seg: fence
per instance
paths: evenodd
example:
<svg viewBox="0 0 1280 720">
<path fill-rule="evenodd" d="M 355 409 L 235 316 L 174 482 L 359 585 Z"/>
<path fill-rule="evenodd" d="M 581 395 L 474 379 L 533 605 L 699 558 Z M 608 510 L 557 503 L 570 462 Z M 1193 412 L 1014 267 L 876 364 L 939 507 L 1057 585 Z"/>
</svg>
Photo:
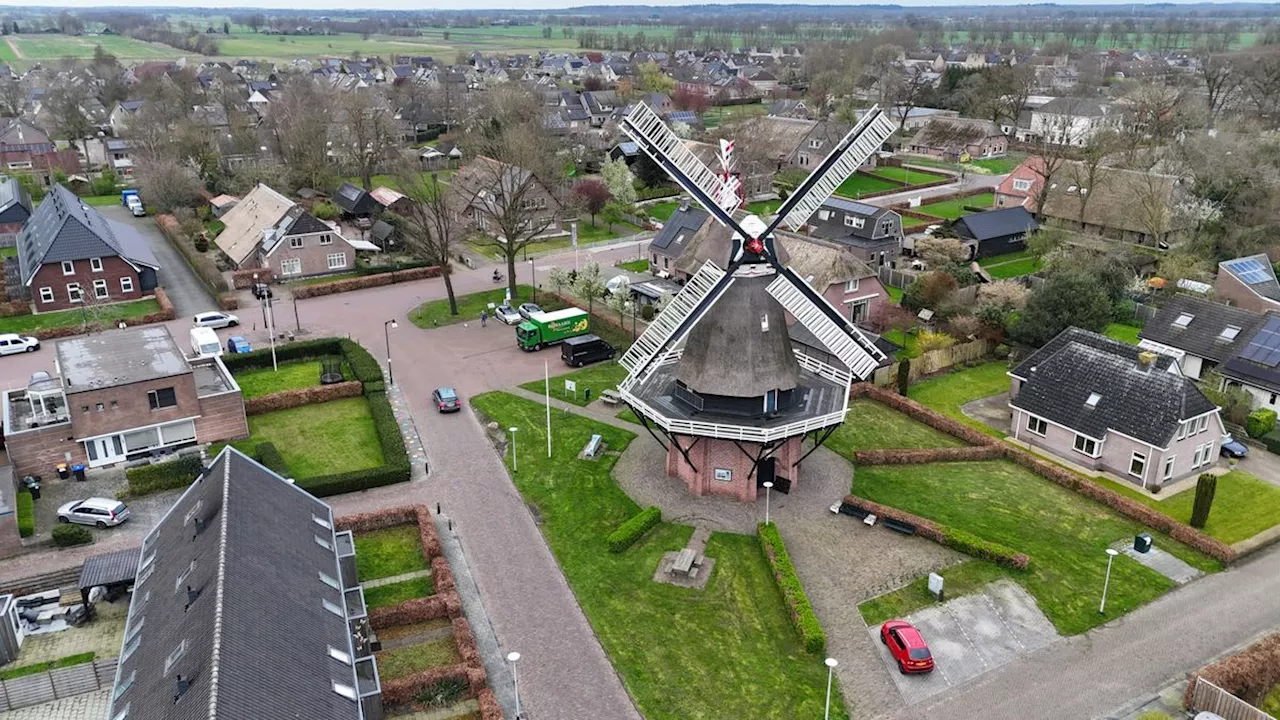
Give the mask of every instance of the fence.
<svg viewBox="0 0 1280 720">
<path fill-rule="evenodd" d="M 1225 720 L 1277 720 L 1273 717 L 1201 677 L 1197 677 L 1192 680 L 1195 684 L 1192 690 L 1189 706 L 1192 710 L 1212 712 Z"/>
<path fill-rule="evenodd" d="M 917 277 L 920 273 L 913 271 L 892 268 L 887 265 L 882 265 L 878 271 L 880 280 L 883 285 L 904 288 L 911 284 Z"/>
<path fill-rule="evenodd" d="M 919 378 L 938 372 L 958 364 L 977 361 L 985 358 L 990 353 L 990 343 L 985 340 L 975 340 L 970 342 L 925 352 L 919 356 L 910 360 L 909 382 L 913 382 Z M 875 385 L 885 387 L 896 384 L 899 363 L 895 362 L 887 366 L 877 369 L 873 374 L 872 381 Z"/>
<path fill-rule="evenodd" d="M 24 676 L 0 682 L 0 712 L 12 710 L 109 688 L 113 685 L 117 664 L 117 658 L 110 658 Z"/>
</svg>

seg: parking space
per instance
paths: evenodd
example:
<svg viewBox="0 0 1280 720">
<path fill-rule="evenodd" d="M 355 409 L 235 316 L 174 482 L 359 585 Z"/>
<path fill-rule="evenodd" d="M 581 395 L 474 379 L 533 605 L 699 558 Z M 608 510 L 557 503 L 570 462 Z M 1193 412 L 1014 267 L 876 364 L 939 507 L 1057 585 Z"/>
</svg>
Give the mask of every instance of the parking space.
<svg viewBox="0 0 1280 720">
<path fill-rule="evenodd" d="M 991 584 L 981 593 L 962 597 L 920 611 L 904 618 L 918 629 L 933 654 L 936 670 L 924 675 L 902 675 L 886 646 L 879 642 L 879 625 L 868 629 L 890 674 L 904 701 L 911 705 L 965 682 L 1052 642 L 1059 637 L 1053 626 L 1038 608 L 1033 598 L 1020 586 L 1006 579 Z"/>
<path fill-rule="evenodd" d="M 57 525 L 57 509 L 62 504 L 91 497 L 115 498 L 123 493 L 127 486 L 123 466 L 87 470 L 85 481 L 79 482 L 73 479 L 59 479 L 54 471 L 41 476 L 41 498 L 35 501 L 36 522 L 34 540 L 48 540 L 53 527 Z M 125 500 L 130 510 L 130 519 L 118 526 L 101 529 L 90 527 L 96 542 L 111 540 L 113 546 L 125 547 L 140 544 L 142 539 L 159 520 L 180 493 L 176 491 L 169 491 Z"/>
</svg>

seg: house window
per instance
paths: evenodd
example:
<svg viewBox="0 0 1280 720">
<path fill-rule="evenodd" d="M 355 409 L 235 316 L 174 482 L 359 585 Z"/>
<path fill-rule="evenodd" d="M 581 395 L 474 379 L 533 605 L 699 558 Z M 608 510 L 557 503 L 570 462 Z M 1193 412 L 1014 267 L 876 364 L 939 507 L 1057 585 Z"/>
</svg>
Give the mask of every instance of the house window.
<svg viewBox="0 0 1280 720">
<path fill-rule="evenodd" d="M 287 259 L 282 261 L 280 266 L 282 275 L 296 275 L 301 274 L 301 259 L 293 258 L 291 259 Z"/>
<path fill-rule="evenodd" d="M 651 260 L 652 264 L 657 265 L 658 261 L 657 256 L 656 254 L 651 254 Z"/>
<path fill-rule="evenodd" d="M 1170 455 L 1165 459 L 1162 474 L 1162 480 L 1168 480 L 1172 478 L 1175 459 L 1176 455 Z"/>
<path fill-rule="evenodd" d="M 90 259 L 91 270 L 94 272 L 99 272 L 103 271 L 103 264 L 101 258 L 95 258 Z"/>
<path fill-rule="evenodd" d="M 1208 415 L 1198 418 L 1195 433 L 1197 434 L 1206 430 L 1208 425 Z"/>
<path fill-rule="evenodd" d="M 845 226 L 861 229 L 865 226 L 865 219 L 861 217 L 846 215 L 844 221 Z"/>
<path fill-rule="evenodd" d="M 1083 454 L 1093 457 L 1098 457 L 1098 444 L 1096 440 L 1083 435 L 1077 434 L 1074 440 L 1074 449 Z"/>
<path fill-rule="evenodd" d="M 328 269 L 331 270 L 343 269 L 347 266 L 345 253 L 332 253 L 327 255 L 327 259 Z"/>
<path fill-rule="evenodd" d="M 66 285 L 68 297 L 68 301 L 72 303 L 80 303 L 83 299 L 82 290 L 79 283 L 70 283 Z"/>
<path fill-rule="evenodd" d="M 121 291 L 124 293 L 129 293 L 133 291 L 133 278 L 125 276 L 120 279 Z"/>
<path fill-rule="evenodd" d="M 1143 477 L 1145 472 L 1145 465 L 1148 457 L 1145 454 L 1134 452 L 1132 455 L 1129 470 L 1129 474 L 1138 477 Z"/>
<path fill-rule="evenodd" d="M 290 237 L 290 248 L 296 249 L 304 247 L 304 238 L 300 237 Z"/>
<path fill-rule="evenodd" d="M 64 276 L 75 275 L 74 264 L 72 261 L 62 261 L 61 266 L 62 272 Z"/>
<path fill-rule="evenodd" d="M 96 299 L 107 299 L 109 296 L 109 291 L 107 285 L 107 281 L 104 279 L 98 279 L 93 281 L 94 295 Z"/>
<path fill-rule="evenodd" d="M 319 245 L 328 245 L 332 244 L 332 236 L 328 234 L 322 234 L 319 239 Z"/>
<path fill-rule="evenodd" d="M 1047 431 L 1047 422 L 1043 419 L 1032 416 L 1028 416 L 1026 425 L 1026 429 L 1036 435 L 1044 436 Z"/>
<path fill-rule="evenodd" d="M 149 406 L 151 410 L 155 410 L 177 406 L 175 389 L 171 387 L 149 391 L 148 396 Z"/>
<path fill-rule="evenodd" d="M 893 233 L 894 229 L 894 222 L 891 220 L 883 220 L 880 225 L 879 233 L 883 235 L 888 235 Z"/>
<path fill-rule="evenodd" d="M 855 278 L 847 281 L 844 288 L 845 293 L 852 293 L 858 291 L 860 282 L 860 280 Z"/>
<path fill-rule="evenodd" d="M 40 298 L 42 303 L 52 303 L 55 299 L 54 290 L 50 287 L 40 287 Z"/>
<path fill-rule="evenodd" d="M 822 147 L 822 139 L 811 139 L 808 147 L 816 149 Z"/>
<path fill-rule="evenodd" d="M 1187 435 L 1191 423 L 1183 421 L 1185 422 L 1180 423 L 1179 428 L 1177 435 L 1178 440 L 1184 439 Z"/>
<path fill-rule="evenodd" d="M 807 166 L 809 163 L 809 158 L 808 154 L 800 153 L 797 158 L 799 165 L 803 166 Z"/>
</svg>

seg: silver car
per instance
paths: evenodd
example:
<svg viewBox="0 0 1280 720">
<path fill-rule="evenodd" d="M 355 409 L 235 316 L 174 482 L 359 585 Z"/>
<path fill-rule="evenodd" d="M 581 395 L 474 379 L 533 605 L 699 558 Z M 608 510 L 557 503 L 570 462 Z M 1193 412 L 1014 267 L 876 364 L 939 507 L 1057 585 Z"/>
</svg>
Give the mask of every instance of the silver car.
<svg viewBox="0 0 1280 720">
<path fill-rule="evenodd" d="M 194 316 L 193 324 L 197 327 L 219 328 L 232 327 L 236 326 L 240 323 L 238 317 L 232 314 L 221 312 L 206 312 Z"/>
<path fill-rule="evenodd" d="M 130 512 L 123 502 L 109 498 L 92 497 L 85 500 L 69 502 L 59 507 L 57 513 L 59 523 L 75 523 L 95 526 L 101 528 L 118 525 L 129 519 Z"/>
</svg>

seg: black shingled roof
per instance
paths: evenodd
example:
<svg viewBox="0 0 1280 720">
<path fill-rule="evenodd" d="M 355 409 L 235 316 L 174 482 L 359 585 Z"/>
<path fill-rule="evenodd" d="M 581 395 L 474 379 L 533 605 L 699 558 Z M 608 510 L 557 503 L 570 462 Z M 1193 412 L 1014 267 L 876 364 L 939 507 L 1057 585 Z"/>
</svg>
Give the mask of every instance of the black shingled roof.
<svg viewBox="0 0 1280 720">
<path fill-rule="evenodd" d="M 955 221 L 953 227 L 957 235 L 963 238 L 983 241 L 1033 232 L 1039 227 L 1033 215 L 1021 206 L 1015 206 L 1009 208 L 985 211 L 964 216 Z"/>
<path fill-rule="evenodd" d="M 285 236 L 327 232 L 335 232 L 332 228 L 308 212 L 303 212 L 288 227 L 285 232 Z"/>
<path fill-rule="evenodd" d="M 675 211 L 650 243 L 650 251 L 659 254 L 675 257 L 679 257 L 685 249 L 694 235 L 709 218 L 709 212 L 700 208 L 679 208 Z"/>
<path fill-rule="evenodd" d="M 1222 363 L 1238 354 L 1265 321 L 1265 315 L 1247 310 L 1180 293 L 1169 300 L 1141 331 L 1142 338 L 1182 350 L 1190 354 Z M 1241 328 L 1234 339 L 1229 341 L 1222 339 L 1221 334 L 1228 325 Z M 1185 327 L 1175 326 L 1175 321 L 1183 314 L 1191 315 L 1193 320 Z"/>
<path fill-rule="evenodd" d="M 334 203 L 348 213 L 355 215 L 369 215 L 375 210 L 376 202 L 368 192 L 348 182 L 344 182 L 338 189 L 333 198 Z"/>
</svg>

